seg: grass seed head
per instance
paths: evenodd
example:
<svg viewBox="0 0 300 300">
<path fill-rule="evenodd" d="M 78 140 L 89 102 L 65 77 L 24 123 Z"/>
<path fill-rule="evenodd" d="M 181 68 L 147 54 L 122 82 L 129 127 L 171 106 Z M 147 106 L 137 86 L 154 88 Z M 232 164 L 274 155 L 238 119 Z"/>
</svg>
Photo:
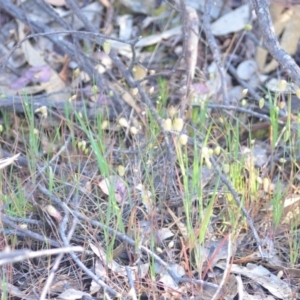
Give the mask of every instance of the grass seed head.
<svg viewBox="0 0 300 300">
<path fill-rule="evenodd" d="M 136 127 L 132 126 L 130 127 L 130 131 L 132 135 L 136 135 L 138 133 L 138 129 Z"/>
<path fill-rule="evenodd" d="M 58 210 L 53 206 L 52 205 L 48 205 L 45 207 L 48 214 L 54 218 L 55 218 L 58 223 L 60 223 L 62 221 L 62 217 Z"/>
<path fill-rule="evenodd" d="M 119 165 L 118 168 L 118 172 L 119 176 L 123 176 L 122 177 L 124 176 L 126 171 L 125 172 L 125 167 L 123 165 Z"/>
<path fill-rule="evenodd" d="M 172 118 L 174 117 L 177 112 L 177 109 L 173 106 L 169 106 L 168 111 L 169 116 Z"/>
<path fill-rule="evenodd" d="M 34 128 L 33 130 L 33 134 L 36 135 L 40 134 L 39 133 L 38 129 Z"/>
<path fill-rule="evenodd" d="M 270 183 L 271 185 L 269 178 L 265 177 L 265 179 L 264 177 L 262 181 L 263 185 L 263 188 L 264 192 L 269 193 L 270 189 Z"/>
<path fill-rule="evenodd" d="M 108 128 L 109 122 L 108 120 L 104 120 L 101 125 L 101 129 L 104 130 Z"/>
<path fill-rule="evenodd" d="M 169 118 L 168 118 L 164 120 L 164 130 L 167 131 L 171 131 L 172 127 L 172 120 Z"/>
<path fill-rule="evenodd" d="M 76 100 L 77 99 L 77 95 L 75 94 L 76 95 L 72 95 L 68 100 L 70 103 Z"/>
<path fill-rule="evenodd" d="M 123 117 L 119 119 L 119 125 L 123 127 L 128 128 L 129 126 L 128 121 L 124 118 Z"/>
<path fill-rule="evenodd" d="M 40 112 L 42 115 L 42 117 L 46 119 L 48 115 L 47 111 L 47 107 L 46 106 L 43 106 L 39 107 L 39 108 L 35 110 L 35 114 L 36 113 Z"/>
<path fill-rule="evenodd" d="M 259 108 L 263 109 L 261 108 L 263 108 L 265 103 L 265 99 L 263 98 L 262 97 L 259 101 Z"/>
<path fill-rule="evenodd" d="M 228 164 L 223 164 L 222 169 L 225 174 L 228 174 L 230 171 L 230 165 Z"/>
<path fill-rule="evenodd" d="M 132 88 L 131 91 L 132 95 L 135 96 L 138 94 L 138 88 Z"/>
<path fill-rule="evenodd" d="M 217 146 L 214 150 L 214 154 L 218 156 L 220 155 L 221 151 L 221 147 L 219 146 Z"/>
<path fill-rule="evenodd" d="M 111 44 L 109 42 L 105 41 L 102 46 L 104 51 L 108 56 L 111 50 Z"/>
<path fill-rule="evenodd" d="M 73 76 L 76 77 L 78 77 L 80 73 L 80 69 L 78 68 L 76 68 L 73 72 Z"/>
<path fill-rule="evenodd" d="M 282 102 L 279 102 L 279 107 L 280 109 L 284 109 L 286 107 L 286 103 L 284 101 L 280 101 Z"/>
<path fill-rule="evenodd" d="M 251 31 L 252 29 L 252 25 L 250 24 L 245 24 L 244 29 L 246 31 Z"/>
<path fill-rule="evenodd" d="M 94 86 L 93 84 L 92 89 L 93 94 L 98 94 L 99 90 L 99 89 L 95 84 Z"/>
<path fill-rule="evenodd" d="M 207 156 L 204 160 L 205 164 L 209 170 L 210 169 L 212 168 L 212 164 L 209 158 Z"/>
<path fill-rule="evenodd" d="M 188 139 L 188 135 L 184 134 L 182 134 L 179 136 L 179 140 L 180 144 L 184 146 L 187 145 Z"/>
<path fill-rule="evenodd" d="M 286 90 L 287 86 L 287 81 L 285 80 L 280 80 L 278 88 L 280 92 L 284 92 Z"/>
<path fill-rule="evenodd" d="M 151 86 L 149 90 L 149 94 L 152 95 L 154 92 L 154 86 Z"/>
<path fill-rule="evenodd" d="M 175 118 L 173 122 L 173 129 L 178 132 L 181 132 L 183 128 L 184 124 L 184 122 L 182 118 Z"/>
<path fill-rule="evenodd" d="M 247 100 L 246 99 L 242 99 L 241 104 L 244 108 L 245 107 L 247 106 Z"/>
</svg>

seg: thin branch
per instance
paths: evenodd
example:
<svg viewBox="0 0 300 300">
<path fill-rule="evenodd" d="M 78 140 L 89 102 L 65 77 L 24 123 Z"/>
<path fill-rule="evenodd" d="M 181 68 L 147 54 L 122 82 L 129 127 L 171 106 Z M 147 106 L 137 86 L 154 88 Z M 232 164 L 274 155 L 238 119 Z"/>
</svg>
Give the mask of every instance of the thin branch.
<svg viewBox="0 0 300 300">
<path fill-rule="evenodd" d="M 77 55 L 79 50 L 75 48 L 73 44 L 65 40 L 60 39 L 52 35 L 49 35 L 48 38 L 62 50 L 66 54 L 71 58 L 77 60 L 80 66 L 89 76 L 95 80 L 95 84 L 103 90 L 105 90 L 106 85 L 105 85 L 103 80 L 99 73 L 94 71 L 94 66 L 88 58 L 83 54 Z M 40 33 L 53 32 L 51 28 L 42 23 L 33 20 L 27 17 L 22 9 L 15 5 L 10 1 L 0 1 L 0 8 L 1 8 L 10 15 L 26 24 L 35 30 Z"/>
<path fill-rule="evenodd" d="M 54 249 L 46 249 L 38 251 L 33 251 L 25 249 L 19 250 L 15 250 L 13 251 L 7 250 L 0 253 L 0 266 L 7 264 L 15 263 L 29 259 L 35 258 L 43 256 L 59 255 L 72 252 L 82 252 L 85 250 L 80 246 L 71 246 L 67 247 Z"/>
<path fill-rule="evenodd" d="M 64 203 L 57 197 L 51 194 L 46 188 L 39 184 L 37 186 L 42 193 L 50 198 L 54 203 L 58 205 L 63 209 L 65 214 L 63 220 L 60 225 L 59 228 L 59 232 L 64 245 L 69 248 L 69 243 L 68 238 L 67 238 L 65 233 L 68 220 L 69 212 L 70 210 L 65 203 Z M 92 279 L 100 286 L 106 291 L 114 297 L 116 297 L 120 298 L 121 295 L 113 289 L 100 279 L 81 262 L 74 252 L 69 252 L 70 255 L 79 268 L 80 268 Z"/>
<path fill-rule="evenodd" d="M 291 77 L 298 87 L 300 87 L 300 69 L 294 60 L 286 51 L 282 49 L 277 38 L 275 34 L 269 9 L 269 3 L 265 0 L 253 0 L 251 1 L 257 16 L 257 20 L 263 37 L 263 42 L 266 48 L 270 53 L 275 60 L 282 66 Z"/>
<path fill-rule="evenodd" d="M 262 243 L 260 239 L 257 231 L 255 227 L 252 219 L 246 209 L 242 206 L 240 198 L 232 185 L 225 175 L 224 175 L 216 161 L 213 157 L 209 157 L 215 169 L 218 173 L 222 182 L 226 185 L 233 197 L 237 205 L 241 210 L 248 223 L 248 224 L 251 229 L 255 239 L 257 243 L 258 249 L 260 253 L 262 258 L 268 257 L 263 253 L 262 248 Z"/>
<path fill-rule="evenodd" d="M 130 288 L 130 290 L 128 294 L 133 300 L 137 300 L 137 297 L 135 289 L 133 280 L 131 271 L 129 267 L 127 266 L 124 268 L 126 269 L 126 273 L 127 275 Z"/>
<path fill-rule="evenodd" d="M 230 260 L 232 256 L 232 249 L 231 232 L 228 237 L 228 243 L 227 252 L 226 265 L 224 269 L 224 273 L 221 281 L 217 290 L 214 295 L 213 294 L 212 300 L 216 300 L 219 299 L 218 297 L 227 279 L 230 272 Z"/>
<path fill-rule="evenodd" d="M 40 298 L 40 300 L 42 300 L 46 299 L 47 293 L 50 288 L 53 281 L 56 273 L 59 267 L 61 261 L 63 257 L 63 253 L 61 253 L 55 260 L 52 268 L 49 274 L 42 291 Z M 72 225 L 67 238 L 69 243 L 75 230 L 77 223 L 77 218 L 73 218 Z M 69 218 L 68 217 L 68 215 L 65 215 L 62 224 L 59 225 L 61 226 L 65 226 L 65 219 Z"/>
<path fill-rule="evenodd" d="M 5 67 L 8 61 L 15 51 L 18 48 L 26 41 L 29 39 L 37 37 L 46 37 L 54 35 L 63 34 L 67 34 L 76 35 L 77 37 L 81 36 L 81 37 L 89 39 L 101 45 L 104 43 L 105 39 L 110 40 L 118 41 L 118 42 L 126 44 L 133 46 L 140 40 L 140 38 L 136 38 L 131 40 L 125 40 L 117 38 L 112 37 L 95 32 L 80 31 L 74 30 L 57 30 L 59 31 L 55 31 L 40 33 L 31 34 L 27 36 L 20 41 L 13 47 L 5 58 L 5 59 L 2 65 L 3 69 Z M 100 38 L 94 41 L 93 37 Z"/>
<path fill-rule="evenodd" d="M 18 226 L 18 225 L 14 223 L 6 217 L 6 215 L 1 212 L 0 214 L 2 223 L 16 230 L 16 235 L 18 235 L 18 231 L 19 232 L 25 235 L 26 237 L 30 237 L 31 239 L 39 241 L 50 245 L 54 247 L 60 248 L 62 245 L 58 242 L 56 240 L 50 239 L 44 236 L 37 233 L 31 231 L 27 229 L 23 229 Z"/>
</svg>

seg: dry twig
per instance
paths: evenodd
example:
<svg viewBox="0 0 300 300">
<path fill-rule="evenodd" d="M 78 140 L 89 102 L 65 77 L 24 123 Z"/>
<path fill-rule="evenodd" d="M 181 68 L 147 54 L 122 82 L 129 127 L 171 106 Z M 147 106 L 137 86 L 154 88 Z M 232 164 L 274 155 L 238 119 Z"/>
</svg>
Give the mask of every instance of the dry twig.
<svg viewBox="0 0 300 300">
<path fill-rule="evenodd" d="M 276 36 L 273 27 L 269 9 L 269 3 L 265 0 L 251 0 L 252 4 L 255 10 L 257 16 L 257 20 L 263 37 L 263 42 L 265 46 L 270 53 L 273 57 L 286 71 L 291 77 L 298 87 L 300 89 L 300 69 L 294 60 L 287 52 L 282 49 Z"/>
<path fill-rule="evenodd" d="M 36 258 L 38 257 L 45 256 L 58 255 L 56 254 L 62 255 L 66 253 L 75 252 L 82 252 L 85 250 L 80 246 L 71 246 L 69 247 L 53 249 L 45 249 L 38 251 L 33 251 L 25 249 L 12 251 L 8 249 L 0 253 L 0 266 L 2 266 L 6 264 L 9 264 L 19 262 L 28 259 Z"/>
<path fill-rule="evenodd" d="M 50 193 L 46 188 L 39 184 L 37 186 L 41 192 L 52 200 L 55 204 L 60 206 L 63 210 L 65 215 L 62 221 L 59 226 L 59 233 L 64 245 L 69 248 L 69 242 L 65 232 L 66 232 L 66 226 L 68 221 L 69 215 L 70 210 L 65 203 L 64 203 L 58 198 Z M 75 254 L 74 252 L 69 252 L 70 255 L 79 268 L 83 270 L 87 275 L 103 288 L 105 292 L 107 292 L 114 297 L 119 297 L 120 299 L 121 294 L 117 292 L 100 279 L 83 264 Z"/>
</svg>

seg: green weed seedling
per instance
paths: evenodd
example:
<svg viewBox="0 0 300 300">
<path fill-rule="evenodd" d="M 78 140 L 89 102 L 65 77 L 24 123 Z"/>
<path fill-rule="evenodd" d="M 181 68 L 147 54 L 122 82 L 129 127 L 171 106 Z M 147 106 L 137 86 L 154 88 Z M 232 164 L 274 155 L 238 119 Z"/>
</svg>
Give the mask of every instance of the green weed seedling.
<svg viewBox="0 0 300 300">
<path fill-rule="evenodd" d="M 274 97 L 273 98 L 269 91 L 268 93 L 269 105 L 269 109 L 271 128 L 271 137 L 270 135 L 271 140 L 271 144 L 272 150 L 274 150 L 276 146 L 277 141 L 279 136 L 279 127 L 278 123 L 279 115 L 279 108 L 277 104 L 277 101 L 278 95 L 277 95 Z"/>
<path fill-rule="evenodd" d="M 18 179 L 17 182 L 12 178 L 8 180 L 12 183 L 15 182 L 16 187 L 12 184 L 10 185 L 11 193 L 10 193 L 6 195 L 2 195 L 3 203 L 5 204 L 9 204 L 5 207 L 5 211 L 8 215 L 16 217 L 24 218 L 29 210 L 31 210 L 31 206 L 26 199 L 26 196 L 24 195 L 21 182 Z M 15 190 L 19 192 L 15 193 Z M 12 173 L 14 172 L 9 172 Z"/>
<path fill-rule="evenodd" d="M 299 262 L 300 246 L 300 238 L 299 229 L 297 228 L 300 220 L 299 213 L 297 217 L 291 222 L 291 227 L 288 242 L 289 242 L 290 258 L 291 267 L 293 268 L 297 268 L 299 266 L 300 260 Z"/>
<path fill-rule="evenodd" d="M 281 180 L 278 180 L 274 193 L 272 197 L 272 204 L 273 220 L 273 224 L 275 228 L 276 229 L 280 224 L 280 223 L 284 208 L 284 203 L 283 199 L 285 198 L 285 192 L 281 183 Z"/>
<path fill-rule="evenodd" d="M 114 188 L 114 182 L 112 182 L 113 175 L 116 175 L 116 173 L 110 165 L 105 156 L 106 150 L 106 146 L 104 142 L 105 139 L 104 134 L 104 130 L 100 129 L 103 123 L 103 117 L 98 116 L 96 127 L 99 129 L 96 136 L 93 132 L 89 125 L 87 114 L 82 116 L 75 112 L 75 116 L 80 125 L 84 132 L 90 145 L 92 153 L 92 157 L 96 158 L 101 176 L 108 180 L 108 184 L 109 192 L 107 205 L 105 214 L 102 213 L 100 203 L 99 206 L 99 217 L 102 223 L 108 226 L 113 226 L 117 230 L 125 234 L 125 226 L 123 222 L 122 215 L 122 206 L 121 209 L 117 201 Z M 104 236 L 107 254 L 107 256 L 112 258 L 115 241 L 116 237 L 106 230 L 104 230 L 103 234 Z"/>
</svg>

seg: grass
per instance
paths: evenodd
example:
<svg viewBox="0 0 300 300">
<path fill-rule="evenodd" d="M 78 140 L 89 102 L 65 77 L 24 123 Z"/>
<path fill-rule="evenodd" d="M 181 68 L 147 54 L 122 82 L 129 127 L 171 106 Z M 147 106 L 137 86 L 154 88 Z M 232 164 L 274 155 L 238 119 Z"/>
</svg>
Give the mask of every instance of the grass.
<svg viewBox="0 0 300 300">
<path fill-rule="evenodd" d="M 79 210 L 88 216 L 124 234 L 128 235 L 136 241 L 135 249 L 128 250 L 129 258 L 134 260 L 141 244 L 145 244 L 154 252 L 168 253 L 168 244 L 174 252 L 178 251 L 188 259 L 188 271 L 202 270 L 204 247 L 209 240 L 224 240 L 232 232 L 233 242 L 238 239 L 240 232 L 246 233 L 248 225 L 241 211 L 228 191 L 221 183 L 219 176 L 215 175 L 206 187 L 203 183 L 207 178 L 205 170 L 213 170 L 209 157 L 215 155 L 241 200 L 241 205 L 249 211 L 259 212 L 262 206 L 261 202 L 267 199 L 272 210 L 272 225 L 275 231 L 280 225 L 282 220 L 284 200 L 291 191 L 284 185 L 286 173 L 278 177 L 276 187 L 271 191 L 265 180 L 254 166 L 254 162 L 241 154 L 241 134 L 239 121 L 234 122 L 229 118 L 212 118 L 205 104 L 193 109 L 191 122 L 183 125 L 185 130 L 195 145 L 181 145 L 178 133 L 172 132 L 176 156 L 176 175 L 172 183 L 174 190 L 182 199 L 182 210 L 177 220 L 171 220 L 166 208 L 170 204 L 161 202 L 156 177 L 162 176 L 164 165 L 158 167 L 159 162 L 165 164 L 165 158 L 161 150 L 161 130 L 153 116 L 147 111 L 145 117 L 147 126 L 142 129 L 143 141 L 139 143 L 137 135 L 130 134 L 130 122 L 128 128 L 119 126 L 116 132 L 111 128 L 116 126 L 108 122 L 105 114 L 101 115 L 92 123 L 85 112 L 81 114 L 75 111 L 75 116 L 71 117 L 72 105 L 67 104 L 65 114 L 66 118 L 60 126 L 51 131 L 38 126 L 31 105 L 25 105 L 25 119 L 18 132 L 23 145 L 17 143 L 16 148 L 22 148 L 29 162 L 29 173 L 25 180 L 35 181 L 37 163 L 47 162 L 63 144 L 67 135 L 71 135 L 70 145 L 63 155 L 66 164 L 72 170 L 72 166 L 75 162 L 83 172 L 73 173 L 74 169 L 65 175 L 57 175 L 53 166 L 48 166 L 44 175 L 48 190 L 68 202 L 72 197 L 66 192 L 70 186 L 79 194 L 81 189 L 89 186 L 89 191 L 85 190 L 86 200 L 78 204 Z M 2 194 L 3 203 L 13 203 L 5 209 L 8 216 L 26 217 L 33 209 L 22 189 L 23 182 L 16 178 L 15 172 L 7 172 L 1 176 L 12 196 Z M 298 147 L 297 138 L 293 136 L 290 118 L 285 128 L 285 134 L 281 134 L 278 124 L 278 111 L 275 98 L 270 105 L 271 128 L 269 137 L 272 151 L 277 151 L 279 146 L 286 150 Z M 92 240 L 105 249 L 108 261 L 121 260 L 116 254 L 116 249 L 123 244 L 116 236 L 107 230 L 93 231 L 89 235 Z M 157 109 L 160 116 L 165 119 L 170 117 L 174 125 L 176 114 L 170 116 L 166 108 L 168 93 L 166 81 L 162 79 L 159 82 L 159 91 Z M 289 238 L 289 258 L 292 267 L 299 264 L 299 239 Z M 169 238 L 158 242 L 156 233 L 163 228 L 168 228 L 176 234 L 171 242 Z M 150 277 L 153 281 L 158 275 L 156 264 L 152 257 L 150 261 Z M 132 145 L 132 149 L 136 151 L 134 155 L 118 152 L 112 152 L 112 148 L 126 149 L 128 143 Z M 250 132 L 243 142 L 253 153 L 255 145 Z M 42 138 L 46 133 L 50 152 L 42 155 L 43 145 Z M 108 192 L 105 196 L 100 187 L 100 182 L 104 179 L 108 180 Z M 3 139 L 9 135 L 8 126 L 9 118 L 4 115 L 4 126 Z M 294 220 L 290 225 L 289 231 L 297 236 L 297 224 Z M 126 193 L 119 199 L 117 184 L 124 186 Z M 88 222 L 78 231 L 78 235 L 89 230 Z M 200 138 L 202 142 L 202 148 L 197 147 Z M 144 149 L 138 145 L 145 143 Z M 296 156 L 297 151 L 290 151 Z M 136 188 L 141 183 L 140 191 Z M 285 164 L 280 165 L 285 169 Z"/>
</svg>

